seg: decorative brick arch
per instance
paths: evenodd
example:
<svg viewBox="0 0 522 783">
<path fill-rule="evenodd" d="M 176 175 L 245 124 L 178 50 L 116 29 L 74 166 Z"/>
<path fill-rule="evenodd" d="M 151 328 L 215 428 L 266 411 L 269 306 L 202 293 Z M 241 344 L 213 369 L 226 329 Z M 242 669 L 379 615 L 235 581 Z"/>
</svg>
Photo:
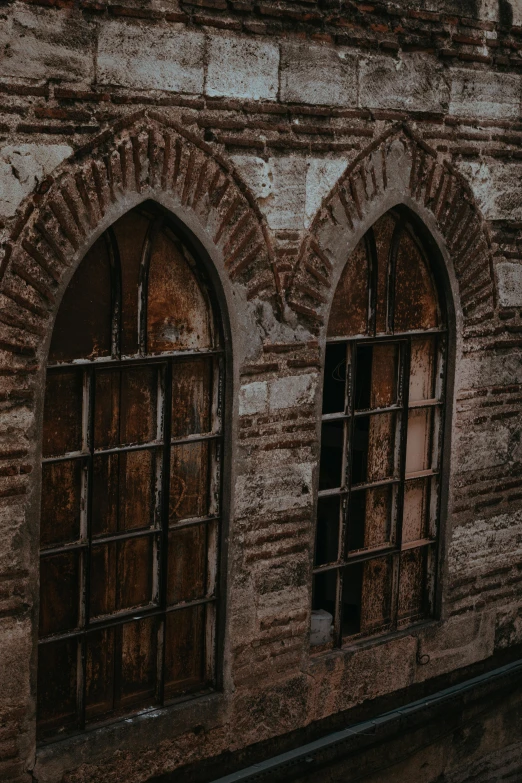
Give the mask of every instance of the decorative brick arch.
<svg viewBox="0 0 522 783">
<path fill-rule="evenodd" d="M 490 321 L 496 306 L 491 244 L 487 227 L 468 184 L 452 166 L 437 159 L 437 154 L 405 125 L 391 130 L 373 143 L 354 160 L 323 202 L 302 245 L 288 294 L 288 304 L 316 330 L 324 323 L 340 272 L 359 239 L 382 213 L 400 203 L 412 207 L 439 236 L 452 262 L 464 325 L 470 328 Z"/>
<path fill-rule="evenodd" d="M 141 112 L 99 136 L 69 159 L 41 184 L 20 210 L 20 216 L 8 240 L 0 274 L 0 349 L 21 356 L 36 356 L 63 291 L 63 278 L 70 279 L 71 267 L 79 262 L 78 251 L 90 238 L 94 239 L 105 226 L 106 216 L 119 207 L 120 215 L 138 201 L 168 193 L 170 202 L 193 214 L 209 240 L 221 256 L 229 279 L 246 287 L 248 297 L 275 298 L 280 308 L 280 289 L 267 227 L 254 199 L 231 165 L 214 153 L 211 147 L 155 112 Z M 0 366 L 10 359 L 4 355 L 0 360 Z"/>
</svg>

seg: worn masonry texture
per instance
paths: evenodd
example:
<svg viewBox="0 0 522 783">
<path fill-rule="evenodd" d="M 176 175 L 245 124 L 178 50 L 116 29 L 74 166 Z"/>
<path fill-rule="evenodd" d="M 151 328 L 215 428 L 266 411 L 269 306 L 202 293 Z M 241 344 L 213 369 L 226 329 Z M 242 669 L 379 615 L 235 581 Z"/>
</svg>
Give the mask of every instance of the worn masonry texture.
<svg viewBox="0 0 522 783">
<path fill-rule="evenodd" d="M 0 17 L 0 779 L 14 783 L 140 783 L 152 779 L 205 781 L 328 732 L 342 713 L 344 725 L 411 700 L 522 655 L 522 4 L 517 0 L 401 0 L 370 3 L 353 0 L 1 0 Z M 226 418 L 226 506 L 221 687 L 215 692 L 37 747 L 35 730 L 41 430 L 45 368 L 54 319 L 63 294 L 78 264 L 101 233 L 130 209 L 149 199 L 158 202 L 188 228 L 212 261 L 230 320 L 231 352 Z M 386 211 L 402 204 L 424 225 L 446 274 L 451 330 L 437 616 L 427 623 L 320 655 L 310 647 L 311 585 L 318 483 L 322 373 L 328 316 L 341 271 L 363 235 Z M 360 752 L 360 766 L 333 768 L 314 779 L 459 783 L 522 779 L 521 691 L 517 681 L 500 707 L 492 693 L 463 709 L 448 735 L 415 735 L 418 751 L 410 762 L 384 744 L 389 771 L 371 765 L 380 748 Z"/>
</svg>

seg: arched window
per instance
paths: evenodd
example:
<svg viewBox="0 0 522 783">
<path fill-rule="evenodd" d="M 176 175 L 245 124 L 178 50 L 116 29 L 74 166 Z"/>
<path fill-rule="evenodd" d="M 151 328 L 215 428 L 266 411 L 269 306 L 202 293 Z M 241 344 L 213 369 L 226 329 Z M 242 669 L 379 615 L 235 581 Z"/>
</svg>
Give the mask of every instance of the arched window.
<svg viewBox="0 0 522 783">
<path fill-rule="evenodd" d="M 343 640 L 385 632 L 414 623 L 433 614 L 437 551 L 446 341 L 445 315 L 425 250 L 405 211 L 393 211 L 384 215 L 365 235 L 347 263 L 336 289 L 328 326 L 324 378 L 321 452 L 314 571 L 312 643 L 341 645 Z"/>
<path fill-rule="evenodd" d="M 193 257 L 172 221 L 149 202 L 123 216 L 96 241 L 78 268 L 65 293 L 55 323 L 48 362 L 43 427 L 37 732 L 40 740 L 79 730 L 88 724 L 157 705 L 212 687 L 215 682 L 215 641 L 222 448 L 222 416 L 224 369 L 223 338 L 218 312 L 202 265 Z"/>
</svg>

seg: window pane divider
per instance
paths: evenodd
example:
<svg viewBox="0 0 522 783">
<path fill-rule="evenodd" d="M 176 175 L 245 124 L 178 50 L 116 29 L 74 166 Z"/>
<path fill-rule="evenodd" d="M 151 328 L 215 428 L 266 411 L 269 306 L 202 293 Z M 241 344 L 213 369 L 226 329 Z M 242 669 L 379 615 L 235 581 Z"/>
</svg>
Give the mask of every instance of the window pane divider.
<svg viewBox="0 0 522 783">
<path fill-rule="evenodd" d="M 405 473 L 404 481 L 412 481 L 423 478 L 435 476 L 439 475 L 439 471 L 436 469 L 428 469 L 424 470 L 410 473 Z"/>
<path fill-rule="evenodd" d="M 105 616 L 97 620 L 92 620 L 87 627 L 77 628 L 71 631 L 56 634 L 38 639 L 38 645 L 48 644 L 54 642 L 62 641 L 73 638 L 87 637 L 90 633 L 125 624 L 129 622 L 141 620 L 204 604 L 216 603 L 217 599 L 217 594 L 192 601 L 167 607 L 163 609 L 154 605 L 154 609 L 149 609 L 150 605 L 121 613 L 117 615 L 112 615 L 110 620 Z"/>
<path fill-rule="evenodd" d="M 208 515 L 210 516 L 196 517 L 192 518 L 182 519 L 178 521 L 169 523 L 169 531 L 173 531 L 191 526 L 195 526 L 199 525 L 208 524 L 215 521 L 220 521 L 220 515 Z"/>
<path fill-rule="evenodd" d="M 406 542 L 401 545 L 401 553 L 412 549 L 423 548 L 436 543 L 435 539 L 429 538 L 423 538 L 425 539 L 420 539 L 409 542 Z"/>
<path fill-rule="evenodd" d="M 70 370 L 77 368 L 82 369 L 86 367 L 103 368 L 116 368 L 121 366 L 142 365 L 145 360 L 149 364 L 157 364 L 165 363 L 169 360 L 183 359 L 192 357 L 196 358 L 201 357 L 224 354 L 224 349 L 207 349 L 198 351 L 192 350 L 184 350 L 167 352 L 159 354 L 147 354 L 124 357 L 117 359 L 107 356 L 92 360 L 75 360 L 71 362 L 66 362 L 47 365 L 47 370 L 51 371 Z"/>
<path fill-rule="evenodd" d="M 407 331 L 408 332 L 399 332 L 377 335 L 352 335 L 329 337 L 326 340 L 326 345 L 345 342 L 350 343 L 357 342 L 367 344 L 372 344 L 381 342 L 396 341 L 418 336 L 420 337 L 429 336 L 433 334 L 446 334 L 448 329 L 436 327 L 431 329 Z"/>
<path fill-rule="evenodd" d="M 409 402 L 409 407 L 408 405 L 409 410 L 418 409 L 441 406 L 443 401 L 438 399 L 432 398 L 434 399 L 420 400 Z"/>
</svg>

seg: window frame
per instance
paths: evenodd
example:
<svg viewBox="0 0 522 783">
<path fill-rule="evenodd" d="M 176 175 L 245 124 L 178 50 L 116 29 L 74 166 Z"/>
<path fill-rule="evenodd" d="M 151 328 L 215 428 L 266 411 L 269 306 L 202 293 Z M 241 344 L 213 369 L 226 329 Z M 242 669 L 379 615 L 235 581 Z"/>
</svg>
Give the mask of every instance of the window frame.
<svg viewBox="0 0 522 783">
<path fill-rule="evenodd" d="M 139 353 L 131 356 L 120 356 L 121 309 L 121 274 L 116 240 L 111 225 L 104 231 L 111 261 L 112 321 L 111 356 L 51 363 L 47 363 L 44 374 L 72 371 L 83 374 L 82 451 L 41 458 L 42 465 L 79 459 L 89 479 L 82 479 L 82 491 L 89 500 L 80 532 L 82 540 L 76 543 L 39 548 L 39 557 L 61 552 L 82 551 L 86 553 L 80 566 L 82 590 L 79 609 L 79 624 L 75 630 L 53 634 L 38 640 L 38 647 L 55 641 L 75 638 L 79 640 L 78 666 L 77 723 L 75 728 L 38 739 L 37 744 L 41 746 L 149 711 L 155 711 L 221 690 L 224 678 L 222 673 L 226 580 L 226 545 L 228 524 L 229 494 L 228 482 L 230 453 L 228 433 L 231 401 L 231 341 L 226 301 L 219 276 L 206 249 L 181 220 L 156 202 L 145 201 L 131 209 L 154 211 L 156 218 L 151 220 L 149 236 L 145 240 L 139 291 Z M 145 536 L 161 540 L 157 583 L 159 603 L 118 612 L 94 621 L 89 619 L 89 554 L 93 544 L 91 528 L 93 457 L 99 454 L 115 454 L 149 450 L 160 454 L 161 478 L 160 525 L 153 523 L 148 528 L 95 537 L 95 545 Z M 86 720 L 85 690 L 86 678 L 86 640 L 89 633 L 122 625 L 131 620 L 159 617 L 163 620 L 161 659 L 165 659 L 165 618 L 171 613 L 198 606 L 212 606 L 214 614 L 209 644 L 209 621 L 205 618 L 205 669 L 210 675 L 206 684 L 166 698 L 164 694 L 164 673 L 161 662 L 156 668 L 157 680 L 154 702 L 147 706 L 141 704 L 116 710 L 109 716 Z M 148 271 L 153 243 L 151 235 L 166 225 L 195 261 L 191 267 L 208 305 L 216 347 L 199 350 L 179 350 L 146 354 L 146 312 Z M 146 368 L 157 366 L 162 410 L 157 405 L 157 418 L 162 420 L 163 436 L 149 442 L 96 450 L 93 443 L 94 381 L 96 372 L 133 367 Z M 214 588 L 212 596 L 166 605 L 167 574 L 166 567 L 168 532 L 195 526 L 205 527 L 207 534 L 212 526 L 216 527 Z M 168 484 L 171 475 L 170 456 L 172 446 L 208 441 L 217 453 L 208 459 L 216 471 L 208 480 L 209 497 L 213 488 L 218 492 L 219 506 L 217 513 L 198 518 L 184 519 L 169 523 L 169 503 Z M 173 367 L 192 358 L 208 359 L 212 365 L 210 433 L 169 438 Z M 206 573 L 210 548 L 207 541 L 205 549 Z"/>
<path fill-rule="evenodd" d="M 443 562 L 442 541 L 447 511 L 447 486 L 448 460 L 445 450 L 451 424 L 451 399 L 454 372 L 453 315 L 451 289 L 439 249 L 421 220 L 401 204 L 386 211 L 370 225 L 350 254 L 347 264 L 359 245 L 364 244 L 367 261 L 368 330 L 366 334 L 327 336 L 323 353 L 319 429 L 319 452 L 322 456 L 323 424 L 342 420 L 344 425 L 341 485 L 334 489 L 319 489 L 319 476 L 316 496 L 312 569 L 312 609 L 316 574 L 334 572 L 336 576 L 335 599 L 331 642 L 313 645 L 311 651 L 316 653 L 355 645 L 425 624 L 440 614 L 442 594 Z M 347 566 L 392 557 L 391 604 L 390 623 L 381 629 L 343 634 L 342 617 L 343 573 Z M 439 327 L 395 332 L 393 328 L 395 297 L 394 286 L 396 258 L 402 231 L 407 231 L 424 259 L 436 292 L 439 317 Z M 353 422 L 360 417 L 395 412 L 400 414 L 400 432 L 398 445 L 399 477 L 352 485 L 349 466 L 353 449 Z M 347 552 L 347 518 L 349 503 L 353 493 L 383 486 L 396 486 L 398 490 L 395 531 L 395 540 L 386 545 Z M 355 410 L 356 355 L 360 346 L 399 344 L 397 401 L 388 407 Z M 417 549 L 431 552 L 431 580 L 423 574 L 422 587 L 424 604 L 429 606 L 424 616 L 410 621 L 407 617 L 402 623 L 398 618 L 399 582 L 399 561 L 401 553 Z M 401 544 L 405 484 L 420 479 L 439 482 L 434 492 L 430 485 L 429 496 L 436 495 L 435 536 Z M 405 469 L 408 414 L 409 410 L 436 408 L 440 410 L 439 422 L 429 426 L 430 454 L 433 458 L 434 429 L 437 428 L 436 466 L 420 472 L 406 477 Z M 409 403 L 409 382 L 412 338 L 429 338 L 436 341 L 434 382 L 438 387 L 437 398 Z M 325 387 L 326 353 L 329 347 L 343 344 L 350 359 L 349 377 L 345 377 L 345 406 L 342 412 L 325 414 L 322 410 Z M 374 229 L 377 222 L 387 215 L 392 215 L 397 222 L 390 243 L 386 275 L 386 332 L 376 333 L 377 270 L 377 252 Z M 340 497 L 337 559 L 316 565 L 319 503 L 321 499 Z M 325 323 L 328 329 L 330 316 Z"/>
</svg>

